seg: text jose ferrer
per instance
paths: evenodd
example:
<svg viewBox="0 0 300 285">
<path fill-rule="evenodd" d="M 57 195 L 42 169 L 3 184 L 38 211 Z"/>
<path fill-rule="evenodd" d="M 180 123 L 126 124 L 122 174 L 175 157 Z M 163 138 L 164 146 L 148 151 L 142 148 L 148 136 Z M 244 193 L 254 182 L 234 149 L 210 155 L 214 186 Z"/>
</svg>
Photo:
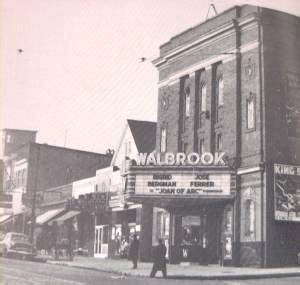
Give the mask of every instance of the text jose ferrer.
<svg viewBox="0 0 300 285">
<path fill-rule="evenodd" d="M 193 152 L 188 154 L 182 153 L 176 153 L 176 154 L 168 152 L 163 154 L 154 152 L 149 154 L 145 153 L 138 153 L 136 160 L 138 166 L 158 165 L 156 166 L 189 165 L 191 166 L 202 165 L 206 166 L 211 165 L 225 165 L 224 157 L 225 153 L 224 152 L 212 154 L 213 153 L 207 152 L 200 154 Z M 209 180 L 209 174 L 195 174 L 194 181 L 189 182 L 189 188 L 177 188 L 177 182 L 171 180 L 173 179 L 172 174 L 153 174 L 153 181 L 148 181 L 146 186 L 151 187 L 148 192 L 155 192 L 158 194 L 205 194 L 214 193 L 216 194 L 222 192 L 222 189 L 218 189 L 214 188 L 215 182 Z"/>
</svg>

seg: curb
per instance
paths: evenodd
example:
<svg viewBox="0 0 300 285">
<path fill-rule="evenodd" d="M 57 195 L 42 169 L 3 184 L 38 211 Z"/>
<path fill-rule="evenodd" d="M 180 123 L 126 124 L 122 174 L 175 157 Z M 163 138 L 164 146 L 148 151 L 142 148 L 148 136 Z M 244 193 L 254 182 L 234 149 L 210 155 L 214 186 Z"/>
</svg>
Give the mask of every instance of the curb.
<svg viewBox="0 0 300 285">
<path fill-rule="evenodd" d="M 233 274 L 223 275 L 213 275 L 209 276 L 201 275 L 196 276 L 176 275 L 171 275 L 167 277 L 167 279 L 186 280 L 239 280 L 262 279 L 281 278 L 296 277 L 300 277 L 300 270 L 299 272 L 279 273 L 252 274 L 243 274 L 237 275 Z M 134 274 L 126 273 L 116 270 L 103 269 L 92 267 L 87 267 L 79 265 L 73 265 L 66 263 L 59 263 L 50 261 L 50 262 L 47 261 L 48 264 L 52 264 L 88 270 L 116 274 L 122 276 L 126 276 L 142 278 L 150 278 L 149 276 L 141 274 Z"/>
</svg>

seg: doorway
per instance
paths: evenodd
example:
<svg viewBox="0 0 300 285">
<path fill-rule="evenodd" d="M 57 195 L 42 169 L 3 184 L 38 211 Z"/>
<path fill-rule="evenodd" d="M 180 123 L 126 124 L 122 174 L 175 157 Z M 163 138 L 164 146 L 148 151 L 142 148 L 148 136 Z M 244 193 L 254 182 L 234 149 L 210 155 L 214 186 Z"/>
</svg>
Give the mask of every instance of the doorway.
<svg viewBox="0 0 300 285">
<path fill-rule="evenodd" d="M 99 226 L 95 226 L 95 232 L 94 251 L 94 257 L 103 258 L 107 258 L 108 256 L 108 251 L 109 231 L 109 226 L 107 225 L 101 225 Z"/>
<path fill-rule="evenodd" d="M 191 215 L 181 215 L 181 231 L 179 242 L 181 251 L 180 256 L 181 262 L 193 262 L 203 264 L 220 264 L 222 257 L 222 245 L 221 241 L 222 221 L 222 212 L 215 209 L 203 209 Z"/>
</svg>

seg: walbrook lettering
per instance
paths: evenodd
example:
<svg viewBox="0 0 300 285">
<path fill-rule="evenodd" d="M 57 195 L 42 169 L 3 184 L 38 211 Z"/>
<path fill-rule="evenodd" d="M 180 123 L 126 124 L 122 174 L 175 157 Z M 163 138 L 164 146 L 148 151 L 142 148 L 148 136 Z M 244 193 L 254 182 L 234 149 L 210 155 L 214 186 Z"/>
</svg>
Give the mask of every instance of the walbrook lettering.
<svg viewBox="0 0 300 285">
<path fill-rule="evenodd" d="M 156 166 L 165 165 L 192 165 L 196 166 L 197 165 L 225 165 L 224 157 L 225 153 L 224 152 L 211 154 L 213 153 L 207 152 L 201 154 L 194 152 L 188 154 L 182 153 L 174 153 L 168 152 L 163 154 L 159 153 L 149 153 L 151 154 L 143 153 L 139 153 L 136 158 L 137 165 L 141 166 L 142 165 L 158 165 Z"/>
</svg>

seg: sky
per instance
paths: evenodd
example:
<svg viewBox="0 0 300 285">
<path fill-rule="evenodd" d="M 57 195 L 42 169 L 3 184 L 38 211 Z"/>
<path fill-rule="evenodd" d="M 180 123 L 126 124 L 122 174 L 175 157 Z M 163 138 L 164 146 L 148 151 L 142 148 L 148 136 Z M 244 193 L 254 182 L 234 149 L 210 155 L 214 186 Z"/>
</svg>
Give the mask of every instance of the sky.
<svg viewBox="0 0 300 285">
<path fill-rule="evenodd" d="M 166 42 L 173 36 L 205 20 L 210 2 L 214 3 L 218 13 L 238 4 L 253 4 L 272 8 L 295 14 L 300 16 L 300 0 L 263 0 L 259 1 L 209 0 L 1 0 L 1 83 L 0 120 L 1 128 L 9 128 L 38 130 L 37 142 L 97 152 L 104 152 L 109 148 L 116 148 L 127 118 L 132 119 L 155 121 L 157 116 L 158 72 L 151 62 L 158 56 L 160 45 Z M 141 57 L 147 58 L 144 62 L 139 61 Z"/>
</svg>

